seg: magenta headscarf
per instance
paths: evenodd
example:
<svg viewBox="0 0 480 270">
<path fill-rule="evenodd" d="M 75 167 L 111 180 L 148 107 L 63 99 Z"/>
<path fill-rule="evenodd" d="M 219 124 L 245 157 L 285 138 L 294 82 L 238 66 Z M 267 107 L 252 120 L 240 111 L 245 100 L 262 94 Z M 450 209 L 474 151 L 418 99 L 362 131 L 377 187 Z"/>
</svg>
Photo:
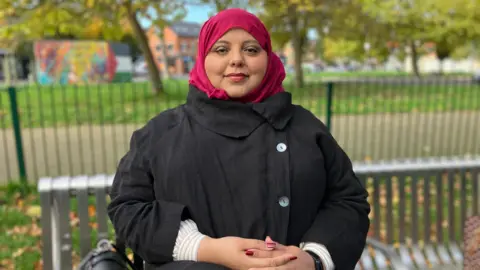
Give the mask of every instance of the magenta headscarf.
<svg viewBox="0 0 480 270">
<path fill-rule="evenodd" d="M 248 102 L 257 103 L 274 94 L 284 91 L 282 84 L 285 77 L 285 70 L 283 64 L 280 59 L 272 50 L 270 36 L 263 23 L 254 15 L 244 10 L 236 8 L 232 8 L 220 12 L 205 22 L 200 31 L 198 43 L 197 58 L 194 66 L 190 73 L 189 83 L 195 86 L 200 90 L 206 93 L 209 98 L 213 98 L 226 100 L 230 99 L 225 90 L 215 88 L 210 82 L 206 74 L 204 67 L 204 61 L 206 56 L 214 43 L 228 31 L 233 28 L 239 28 L 243 29 L 252 35 L 260 44 L 267 53 L 268 57 L 268 66 L 264 78 L 258 87 L 239 100 L 242 102 Z"/>
</svg>

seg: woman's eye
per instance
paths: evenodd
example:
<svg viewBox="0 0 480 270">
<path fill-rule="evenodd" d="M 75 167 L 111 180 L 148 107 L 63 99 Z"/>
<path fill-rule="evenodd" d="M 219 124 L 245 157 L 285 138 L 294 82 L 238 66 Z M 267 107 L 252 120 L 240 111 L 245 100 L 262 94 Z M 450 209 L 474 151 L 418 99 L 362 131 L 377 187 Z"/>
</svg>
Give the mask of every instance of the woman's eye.
<svg viewBox="0 0 480 270">
<path fill-rule="evenodd" d="M 224 54 L 228 52 L 229 51 L 225 48 L 223 47 L 219 47 L 217 48 L 216 48 L 215 52 L 220 54 Z"/>
<path fill-rule="evenodd" d="M 246 51 L 250 54 L 255 54 L 259 52 L 259 49 L 254 47 L 248 47 L 250 48 L 246 48 L 245 51 Z"/>
</svg>

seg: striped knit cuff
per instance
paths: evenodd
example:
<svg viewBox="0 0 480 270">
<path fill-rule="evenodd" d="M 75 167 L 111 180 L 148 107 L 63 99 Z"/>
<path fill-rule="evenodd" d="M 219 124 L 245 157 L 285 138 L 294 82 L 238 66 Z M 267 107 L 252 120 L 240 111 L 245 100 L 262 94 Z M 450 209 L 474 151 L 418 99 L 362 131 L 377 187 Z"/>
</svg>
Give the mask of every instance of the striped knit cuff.
<svg viewBox="0 0 480 270">
<path fill-rule="evenodd" d="M 191 220 L 181 221 L 179 231 L 176 240 L 175 246 L 173 252 L 173 257 L 174 261 L 197 261 L 197 255 L 199 247 L 201 240 L 206 236 L 199 232 L 197 226 L 195 222 Z"/>
<path fill-rule="evenodd" d="M 306 242 L 308 243 L 302 243 L 300 244 L 300 248 L 305 251 L 309 251 L 312 252 L 318 256 L 322 262 L 323 266 L 324 266 L 324 270 L 331 270 L 335 269 L 333 261 L 330 254 L 326 248 L 326 247 L 320 244 L 311 242 Z"/>
</svg>

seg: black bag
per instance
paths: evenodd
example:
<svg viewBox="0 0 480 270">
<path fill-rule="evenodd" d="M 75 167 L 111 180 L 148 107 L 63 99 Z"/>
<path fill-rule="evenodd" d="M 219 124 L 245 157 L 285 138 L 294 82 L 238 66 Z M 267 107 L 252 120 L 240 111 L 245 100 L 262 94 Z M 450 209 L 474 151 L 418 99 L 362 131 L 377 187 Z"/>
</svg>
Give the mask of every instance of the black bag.
<svg viewBox="0 0 480 270">
<path fill-rule="evenodd" d="M 133 270 L 137 270 L 134 265 L 123 252 L 119 251 L 116 247 L 107 240 L 104 239 L 99 241 L 96 248 L 87 254 L 83 260 L 82 260 L 76 270 L 129 270 L 127 263 Z"/>
</svg>

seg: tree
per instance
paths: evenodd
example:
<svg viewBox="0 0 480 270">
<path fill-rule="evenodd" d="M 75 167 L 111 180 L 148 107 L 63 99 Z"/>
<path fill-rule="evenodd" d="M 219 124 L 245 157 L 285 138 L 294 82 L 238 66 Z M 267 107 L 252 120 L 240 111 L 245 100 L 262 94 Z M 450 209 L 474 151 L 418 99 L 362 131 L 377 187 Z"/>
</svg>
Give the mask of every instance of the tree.
<svg viewBox="0 0 480 270">
<path fill-rule="evenodd" d="M 340 0 L 336 1 L 325 1 L 322 9 L 318 11 L 318 15 L 314 17 L 312 26 L 317 30 L 317 34 L 323 45 L 323 49 L 327 55 L 327 60 L 331 61 L 335 58 L 348 58 L 361 61 L 371 58 L 375 58 L 381 61 L 387 58 L 389 54 L 389 50 L 387 46 L 390 36 L 390 29 L 385 25 L 379 24 L 375 19 L 368 16 L 362 11 L 361 3 L 351 0 Z"/>
<path fill-rule="evenodd" d="M 152 26 L 162 29 L 173 22 L 184 17 L 186 13 L 185 6 L 185 1 L 177 0 L 173 1 L 169 0 L 160 1 L 140 0 L 88 0 L 86 5 L 82 8 L 94 17 L 100 17 L 103 21 L 117 24 L 125 18 L 139 47 L 143 53 L 147 66 L 152 86 L 152 91 L 157 94 L 163 90 L 162 82 L 159 69 L 155 62 L 151 49 L 149 45 L 148 38 L 145 31 L 140 24 L 140 18 L 148 20 Z"/>
<path fill-rule="evenodd" d="M 480 0 L 460 0 L 456 1 L 440 0 L 433 1 L 385 0 L 354 0 L 361 4 L 363 12 L 371 18 L 375 18 L 379 24 L 389 25 L 392 30 L 392 39 L 409 47 L 411 53 L 414 72 L 418 75 L 417 57 L 418 53 L 417 43 L 432 42 L 436 43 L 436 52 L 440 61 L 450 56 L 457 47 L 465 45 L 466 42 L 479 35 L 480 31 Z"/>
<path fill-rule="evenodd" d="M 216 12 L 218 12 L 224 10 L 228 8 L 240 8 L 247 9 L 249 6 L 249 1 L 247 0 L 196 0 L 201 4 L 206 4 L 214 6 Z"/>
<path fill-rule="evenodd" d="M 292 43 L 294 54 L 295 86 L 300 88 L 304 86 L 304 79 L 302 65 L 305 48 L 308 43 L 308 39 L 307 35 L 311 22 L 317 11 L 321 8 L 315 0 L 288 0 L 280 1 L 270 0 L 256 1 L 252 0 L 251 4 L 261 4 L 262 8 L 258 15 L 270 31 L 273 42 L 279 47 L 288 40 Z"/>
<path fill-rule="evenodd" d="M 0 1 L 0 21 L 4 23 L 4 27 L 0 28 L 0 42 L 14 49 L 23 42 L 47 38 L 94 38 L 110 40 L 122 40 L 127 33 L 131 33 L 145 57 L 152 85 L 152 92 L 157 93 L 162 92 L 162 83 L 159 70 L 155 62 L 149 45 L 147 36 L 140 23 L 141 18 L 149 21 L 152 25 L 162 27 L 185 16 L 184 1 L 180 0 L 171 1 L 167 0 L 162 1 L 136 0 L 87 0 L 83 1 L 71 0 L 58 1 L 54 0 L 35 1 L 9 0 Z"/>
<path fill-rule="evenodd" d="M 37 2 L 15 0 L 0 1 L 0 21 L 3 25 L 0 29 L 0 42 L 3 47 L 14 51 L 22 44 L 27 41 L 45 38 L 71 37 L 83 28 L 85 20 L 79 19 L 84 15 L 75 8 L 74 2 L 67 0 L 57 3 L 53 1 L 35 1 Z"/>
<path fill-rule="evenodd" d="M 435 43 L 435 50 L 437 57 L 441 63 L 439 73 L 443 74 L 443 63 L 446 58 L 451 57 L 454 52 L 459 48 L 470 45 L 471 40 L 479 36 L 480 30 L 478 26 L 480 22 L 480 1 L 463 0 L 459 0 L 455 2 L 435 3 L 437 4 L 432 7 L 431 14 L 428 18 L 434 26 L 431 30 L 425 33 L 425 38 Z"/>
</svg>

